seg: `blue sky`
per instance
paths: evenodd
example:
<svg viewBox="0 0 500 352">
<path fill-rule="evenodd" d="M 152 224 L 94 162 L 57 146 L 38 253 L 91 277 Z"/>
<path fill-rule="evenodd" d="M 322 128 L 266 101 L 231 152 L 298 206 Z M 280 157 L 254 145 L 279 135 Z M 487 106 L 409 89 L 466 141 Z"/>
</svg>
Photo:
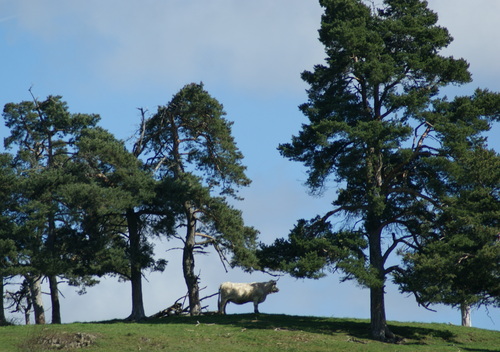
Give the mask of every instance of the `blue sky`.
<svg viewBox="0 0 500 352">
<path fill-rule="evenodd" d="M 243 154 L 252 185 L 241 193 L 246 199 L 237 206 L 243 210 L 246 222 L 260 230 L 262 241 L 270 242 L 277 237 L 285 237 L 297 219 L 308 218 L 328 210 L 335 189 L 328 191 L 323 199 L 310 197 L 303 185 L 306 177 L 304 168 L 281 157 L 276 149 L 278 143 L 288 142 L 306 120 L 296 106 L 306 101 L 305 86 L 299 74 L 324 60 L 323 48 L 317 39 L 321 13 L 317 0 L 261 0 L 245 1 L 223 0 L 200 1 L 186 0 L 145 1 L 101 0 L 72 1 L 56 0 L 35 1 L 25 0 L 0 0 L 0 105 L 30 99 L 29 88 L 42 100 L 48 95 L 62 95 L 72 112 L 97 113 L 102 116 L 101 125 L 123 140 L 131 137 L 139 122 L 139 106 L 154 112 L 158 105 L 166 104 L 184 84 L 203 81 L 207 90 L 224 105 L 229 120 L 234 121 L 233 135 Z M 439 13 L 440 24 L 449 29 L 455 40 L 444 53 L 469 60 L 474 81 L 471 85 L 447 90 L 447 94 L 469 94 L 478 86 L 500 92 L 500 32 L 496 29 L 500 15 L 500 0 L 429 0 L 429 6 Z M 331 275 L 318 281 L 281 278 L 279 284 L 281 292 L 270 297 L 261 307 L 261 312 L 362 318 L 369 317 L 368 292 L 351 283 L 339 283 L 338 277 Z M 63 287 L 62 316 L 64 322 L 97 320 L 126 317 L 130 312 L 130 289 L 128 283 L 119 283 L 112 278 L 89 290 L 86 296 L 78 296 L 72 288 Z M 179 252 L 164 252 L 176 243 L 159 242 L 156 252 L 167 257 L 169 264 L 165 273 L 148 275 L 144 283 L 145 314 L 153 314 L 171 304 L 186 291 L 181 275 Z M 429 312 L 417 306 L 412 297 L 403 296 L 393 287 L 387 287 L 387 315 L 389 320 L 460 323 L 460 312 L 446 307 L 437 307 L 438 313 Z M 215 292 L 221 281 L 259 281 L 269 279 L 265 274 L 246 274 L 236 270 L 225 273 L 216 256 L 198 258 L 198 269 L 207 295 Z M 473 311 L 473 326 L 500 330 L 500 309 Z M 227 312 L 250 312 L 252 307 L 230 305 Z M 490 146 L 500 151 L 500 139 L 492 134 Z M 207 302 L 212 310 L 217 306 L 214 300 Z M 5 127 L 0 124 L 0 136 L 5 136 Z"/>
</svg>

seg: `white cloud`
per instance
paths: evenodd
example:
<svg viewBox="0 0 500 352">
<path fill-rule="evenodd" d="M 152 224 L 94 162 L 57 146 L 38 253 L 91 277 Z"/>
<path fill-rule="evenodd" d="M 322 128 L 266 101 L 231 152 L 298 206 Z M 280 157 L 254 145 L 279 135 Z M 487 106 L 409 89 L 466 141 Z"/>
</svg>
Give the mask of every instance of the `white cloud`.
<svg viewBox="0 0 500 352">
<path fill-rule="evenodd" d="M 48 43 L 60 41 L 76 41 L 82 43 L 80 60 L 93 65 L 97 73 L 118 85 L 130 85 L 139 82 L 185 81 L 218 80 L 230 86 L 265 93 L 302 89 L 299 72 L 321 60 L 323 51 L 316 39 L 321 11 L 318 4 L 296 0 L 236 2 L 228 0 L 201 1 L 150 1 L 134 2 L 112 1 L 88 1 L 82 2 L 52 1 L 36 2 L 21 0 L 18 5 L 21 26 Z M 102 47 L 101 41 L 106 42 L 107 48 Z"/>
<path fill-rule="evenodd" d="M 138 13 L 132 13 L 133 9 L 123 14 L 122 22 L 134 22 L 111 35 L 120 41 L 115 51 L 106 61 L 106 69 L 113 73 L 115 78 L 121 74 L 125 80 L 146 78 L 154 81 L 169 80 L 186 80 L 222 81 L 233 87 L 269 92 L 284 90 L 301 83 L 298 73 L 305 66 L 310 65 L 319 59 L 315 55 L 318 50 L 317 42 L 313 39 L 318 16 L 306 6 L 296 3 L 288 7 L 282 2 L 255 1 L 249 2 L 220 1 L 202 4 L 190 2 L 183 6 L 164 6 L 156 9 L 144 8 Z M 109 34 L 110 26 L 100 28 Z M 310 11 L 298 11 L 297 7 Z M 158 11 L 154 16 L 150 11 Z"/>
<path fill-rule="evenodd" d="M 323 60 L 323 49 L 317 39 L 317 31 L 320 22 L 321 8 L 316 1 L 290 0 L 274 0 L 235 1 L 229 0 L 195 1 L 148 1 L 134 2 L 89 0 L 77 2 L 54 0 L 39 2 L 18 0 L 5 18 L 16 17 L 20 26 L 48 43 L 64 42 L 73 44 L 79 55 L 74 59 L 92 67 L 93 72 L 113 84 L 127 86 L 142 83 L 174 82 L 176 86 L 189 81 L 217 81 L 230 87 L 268 94 L 282 91 L 295 92 L 304 88 L 298 73 Z M 455 39 L 449 51 L 470 61 L 477 78 L 482 79 L 500 72 L 500 68 L 496 63 L 500 50 L 500 32 L 495 30 L 500 10 L 500 2 L 488 0 L 469 1 L 429 0 L 429 6 L 438 12 L 441 24 L 448 28 Z"/>
<path fill-rule="evenodd" d="M 500 18 L 500 1 L 484 0 L 456 0 L 452 1 L 446 0 L 429 0 L 429 7 L 438 13 L 439 19 L 438 24 L 447 28 L 454 39 L 445 53 L 457 57 L 462 57 L 470 63 L 470 69 L 473 74 L 474 85 L 488 86 L 492 89 L 500 90 L 500 82 L 497 78 L 500 74 L 500 66 L 497 61 L 500 56 L 500 33 L 497 29 L 497 25 Z"/>
</svg>

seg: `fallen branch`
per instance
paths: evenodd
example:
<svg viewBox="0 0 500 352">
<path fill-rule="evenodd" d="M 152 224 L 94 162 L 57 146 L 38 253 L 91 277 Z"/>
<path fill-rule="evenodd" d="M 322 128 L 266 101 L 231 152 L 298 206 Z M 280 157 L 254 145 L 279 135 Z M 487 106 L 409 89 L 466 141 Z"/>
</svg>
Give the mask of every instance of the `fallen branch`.
<svg viewBox="0 0 500 352">
<path fill-rule="evenodd" d="M 184 308 L 185 302 L 189 294 L 187 294 L 175 300 L 174 304 L 167 308 L 149 317 L 152 318 L 163 318 L 178 315 L 189 314 L 189 307 Z M 219 294 L 219 291 L 210 295 L 200 298 L 200 302 L 204 300 L 215 296 Z M 204 310 L 208 308 L 208 305 L 202 307 L 201 310 Z M 207 288 L 204 287 L 199 290 L 201 291 Z M 214 314 L 209 312 L 208 312 L 204 314 Z M 179 301 L 183 301 L 182 303 Z"/>
</svg>

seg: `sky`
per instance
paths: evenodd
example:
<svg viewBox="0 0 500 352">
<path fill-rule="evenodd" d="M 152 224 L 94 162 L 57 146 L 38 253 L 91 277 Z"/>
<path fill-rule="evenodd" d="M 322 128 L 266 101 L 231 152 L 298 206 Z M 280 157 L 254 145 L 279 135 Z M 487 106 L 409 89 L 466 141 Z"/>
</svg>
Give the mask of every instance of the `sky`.
<svg viewBox="0 0 500 352">
<path fill-rule="evenodd" d="M 109 0 L 63 1 L 0 0 L 0 106 L 31 99 L 29 88 L 39 100 L 51 95 L 62 95 L 72 113 L 98 113 L 102 118 L 100 125 L 126 141 L 132 136 L 140 121 L 139 107 L 154 112 L 187 83 L 203 82 L 206 90 L 223 104 L 229 120 L 233 121 L 233 136 L 243 154 L 248 177 L 254 182 L 240 193 L 246 200 L 235 205 L 243 211 L 246 224 L 259 229 L 261 242 L 270 243 L 276 238 L 286 236 L 298 218 L 308 219 L 328 211 L 335 192 L 334 186 L 321 198 L 310 196 L 303 184 L 306 179 L 305 169 L 301 165 L 282 158 L 277 151 L 278 144 L 288 142 L 306 120 L 297 107 L 308 100 L 300 72 L 323 62 L 325 55 L 317 33 L 322 12 L 317 0 L 261 0 L 245 1 L 223 0 L 200 1 L 188 0 L 151 0 L 135 1 Z M 445 90 L 449 96 L 470 94 L 477 86 L 500 92 L 500 32 L 497 28 L 500 17 L 500 0 L 429 0 L 429 7 L 439 14 L 439 24 L 449 29 L 455 40 L 442 54 L 465 58 L 469 62 L 474 83 Z M 277 282 L 281 292 L 269 296 L 260 306 L 260 312 L 333 317 L 369 318 L 369 292 L 352 282 L 340 283 L 337 274 L 318 280 L 299 280 L 284 276 Z M 62 322 L 93 321 L 127 317 L 131 312 L 130 284 L 107 277 L 97 286 L 88 289 L 86 295 L 78 295 L 74 288 L 62 285 Z M 156 253 L 170 261 L 164 273 L 145 273 L 143 285 L 146 315 L 151 315 L 169 306 L 187 292 L 182 276 L 180 252 L 166 250 L 180 243 L 157 241 Z M 399 293 L 395 286 L 387 285 L 386 310 L 388 320 L 460 324 L 460 311 L 444 306 L 435 306 L 436 313 L 417 306 L 413 297 Z M 234 269 L 226 273 L 214 252 L 211 256 L 198 256 L 196 269 L 201 278 L 202 297 L 216 292 L 220 283 L 226 281 L 242 282 L 267 281 L 272 277 L 258 272 L 250 274 Z M 481 308 L 472 312 L 472 324 L 476 327 L 500 331 L 500 309 Z M 497 126 L 490 137 L 490 146 L 500 152 L 500 130 Z M 228 313 L 252 312 L 253 306 L 228 305 Z M 211 310 L 216 310 L 216 297 L 202 301 Z M 7 130 L 1 123 L 0 137 L 6 137 Z M 50 303 L 47 298 L 45 306 L 50 317 Z"/>
</svg>

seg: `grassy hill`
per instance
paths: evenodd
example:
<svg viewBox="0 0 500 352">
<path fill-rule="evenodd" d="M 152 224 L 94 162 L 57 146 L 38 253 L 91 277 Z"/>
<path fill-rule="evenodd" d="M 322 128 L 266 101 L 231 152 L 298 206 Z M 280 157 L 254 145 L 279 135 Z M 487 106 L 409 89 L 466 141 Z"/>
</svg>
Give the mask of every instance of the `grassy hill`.
<svg viewBox="0 0 500 352">
<path fill-rule="evenodd" d="M 188 317 L 173 317 L 151 320 L 139 323 L 130 323 L 118 321 L 95 323 L 77 323 L 54 326 L 12 326 L 0 327 L 0 352 L 52 351 L 77 341 L 91 341 L 90 346 L 79 348 L 66 348 L 62 350 L 89 352 L 94 351 L 106 352 L 125 351 L 214 351 L 218 352 L 231 351 L 400 351 L 500 351 L 500 332 L 440 324 L 405 323 L 391 322 L 390 327 L 399 339 L 393 343 L 383 343 L 369 339 L 369 322 L 365 320 L 343 319 L 261 314 L 262 315 L 246 314 L 240 315 Z"/>
</svg>

